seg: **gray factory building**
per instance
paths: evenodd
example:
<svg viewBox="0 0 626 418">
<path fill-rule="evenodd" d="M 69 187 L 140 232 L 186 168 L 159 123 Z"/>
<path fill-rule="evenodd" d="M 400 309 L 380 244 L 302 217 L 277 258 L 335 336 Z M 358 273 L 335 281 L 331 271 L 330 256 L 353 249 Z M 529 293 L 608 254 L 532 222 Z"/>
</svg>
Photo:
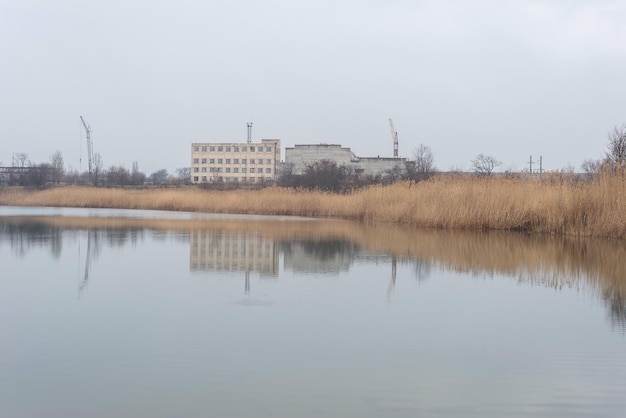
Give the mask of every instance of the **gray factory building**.
<svg viewBox="0 0 626 418">
<path fill-rule="evenodd" d="M 293 174 L 301 174 L 305 171 L 307 166 L 321 160 L 327 160 L 335 162 L 338 165 L 345 165 L 352 168 L 360 175 L 369 175 L 374 176 L 381 175 L 399 165 L 403 168 L 407 158 L 373 157 L 358 157 L 352 152 L 350 148 L 341 147 L 341 145 L 320 143 L 322 144 L 298 145 L 285 148 L 285 164 L 290 164 L 293 168 Z"/>
</svg>

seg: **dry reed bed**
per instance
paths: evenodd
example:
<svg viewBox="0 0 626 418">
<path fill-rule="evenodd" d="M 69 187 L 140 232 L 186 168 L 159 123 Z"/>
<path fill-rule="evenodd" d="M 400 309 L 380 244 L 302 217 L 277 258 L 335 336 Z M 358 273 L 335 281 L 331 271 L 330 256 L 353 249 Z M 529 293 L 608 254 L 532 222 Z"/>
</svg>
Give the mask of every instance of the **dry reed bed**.
<svg viewBox="0 0 626 418">
<path fill-rule="evenodd" d="M 0 205 L 56 206 L 146 209 L 199 212 L 330 217 L 363 221 L 369 223 L 389 223 L 433 228 L 479 230 L 517 230 L 552 234 L 617 238 L 626 238 L 626 179 L 621 176 L 604 175 L 591 182 L 570 182 L 555 176 L 537 180 L 478 178 L 471 176 L 437 176 L 431 180 L 415 184 L 406 182 L 385 186 L 373 186 L 346 194 L 339 194 L 278 188 L 268 188 L 260 190 L 204 191 L 197 188 L 157 190 L 133 190 L 75 187 L 66 187 L 37 191 L 18 189 L 1 189 L 0 194 Z"/>
</svg>

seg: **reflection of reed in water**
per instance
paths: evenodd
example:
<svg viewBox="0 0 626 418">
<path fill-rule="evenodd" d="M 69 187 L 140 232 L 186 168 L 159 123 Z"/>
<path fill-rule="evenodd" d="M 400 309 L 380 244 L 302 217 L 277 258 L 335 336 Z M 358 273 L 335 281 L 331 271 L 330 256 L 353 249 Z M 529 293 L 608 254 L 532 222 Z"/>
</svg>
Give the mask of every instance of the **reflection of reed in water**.
<svg viewBox="0 0 626 418">
<path fill-rule="evenodd" d="M 121 247 L 127 244 L 135 244 L 144 237 L 145 229 L 137 226 L 118 227 L 107 225 L 102 225 L 95 227 L 66 225 L 58 218 L 11 217 L 0 220 L 0 243 L 7 240 L 16 256 L 25 256 L 29 249 L 49 247 L 51 255 L 55 258 L 59 258 L 62 252 L 63 240 L 78 241 L 79 261 L 84 263 L 84 267 L 81 271 L 78 292 L 79 298 L 87 291 L 92 262 L 97 259 L 104 244 L 110 247 Z M 86 248 L 84 257 L 81 253 L 81 241 L 86 233 Z"/>
<path fill-rule="evenodd" d="M 220 221 L 190 225 L 193 229 L 215 229 L 225 231 L 253 231 L 275 241 L 290 242 L 306 242 L 309 249 L 319 243 L 323 248 L 318 254 L 328 257 L 329 242 L 344 241 L 343 245 L 333 245 L 344 254 L 352 248 L 358 248 L 360 254 L 364 251 L 395 256 L 399 260 L 415 262 L 415 275 L 421 280 L 427 278 L 433 266 L 437 266 L 478 276 L 504 275 L 517 278 L 520 283 L 545 286 L 557 289 L 565 287 L 590 290 L 602 298 L 607 304 L 611 321 L 618 326 L 626 324 L 626 258 L 626 243 L 619 241 L 595 240 L 515 233 L 497 232 L 486 233 L 465 231 L 421 230 L 391 226 L 366 226 L 361 224 L 338 221 L 295 222 L 263 221 L 242 222 L 238 221 Z"/>
<path fill-rule="evenodd" d="M 329 259 L 329 257 L 350 259 L 363 252 L 394 256 L 399 260 L 418 261 L 415 270 L 417 277 L 427 276 L 433 265 L 479 276 L 504 275 L 517 278 L 520 283 L 545 286 L 557 289 L 564 288 L 589 289 L 606 302 L 611 321 L 617 326 L 626 327 L 626 243 L 620 241 L 592 240 L 550 236 L 492 232 L 488 233 L 461 231 L 427 230 L 415 230 L 393 226 L 365 226 L 361 224 L 339 221 L 262 221 L 235 219 L 229 220 L 149 220 L 129 219 L 41 218 L 37 220 L 51 226 L 77 228 L 107 228 L 113 230 L 126 230 L 183 231 L 190 235 L 235 235 L 247 239 L 252 236 L 260 242 L 268 243 L 276 249 L 276 243 L 303 243 L 309 255 Z M 117 238 L 108 240 L 110 245 L 132 242 L 132 239 L 120 239 L 125 233 L 118 233 Z M 4 219 L 1 230 L 4 234 L 11 229 L 6 223 L 15 224 L 21 221 Z M 18 246 L 20 240 L 14 240 Z"/>
<path fill-rule="evenodd" d="M 615 326 L 626 330 L 626 243 L 618 241 L 580 239 L 554 236 L 493 232 L 488 233 L 461 231 L 423 230 L 414 231 L 391 228 L 372 228 L 360 232 L 357 239 L 367 248 L 384 248 L 391 253 L 421 260 L 421 266 L 438 266 L 460 272 L 464 272 L 479 276 L 503 275 L 516 278 L 520 283 L 545 286 L 556 289 L 567 288 L 584 289 L 597 295 L 606 303 L 610 319 Z"/>
<path fill-rule="evenodd" d="M 557 289 L 565 288 L 585 289 L 597 294 L 606 302 L 611 322 L 616 326 L 626 329 L 626 252 L 626 243 L 619 241 L 593 240 L 549 236 L 506 233 L 454 232 L 436 230 L 406 231 L 383 231 L 366 233 L 375 237 L 362 238 L 376 247 L 385 246 L 391 252 L 430 261 L 429 265 L 436 265 L 456 271 L 470 273 L 476 276 L 504 275 L 517 278 L 520 283 L 544 286 Z"/>
</svg>

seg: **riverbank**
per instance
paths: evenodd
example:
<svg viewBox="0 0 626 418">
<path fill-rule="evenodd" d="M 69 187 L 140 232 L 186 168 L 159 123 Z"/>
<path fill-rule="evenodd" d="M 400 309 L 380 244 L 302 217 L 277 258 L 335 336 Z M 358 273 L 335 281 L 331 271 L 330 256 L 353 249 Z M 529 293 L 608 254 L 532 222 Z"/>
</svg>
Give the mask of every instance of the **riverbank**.
<svg viewBox="0 0 626 418">
<path fill-rule="evenodd" d="M 546 176 L 542 179 L 483 178 L 471 176 L 441 176 L 419 183 L 403 182 L 385 186 L 376 185 L 347 194 L 338 194 L 273 187 L 257 190 L 208 191 L 197 188 L 132 190 L 84 187 L 61 187 L 42 190 L 11 188 L 0 189 L 0 205 L 85 207 L 141 209 L 220 213 L 300 216 L 325 218 L 330 217 L 373 223 L 390 223 L 418 227 L 473 230 L 511 230 L 553 234 L 626 239 L 626 177 L 603 175 L 590 182 L 576 182 L 557 176 Z"/>
</svg>

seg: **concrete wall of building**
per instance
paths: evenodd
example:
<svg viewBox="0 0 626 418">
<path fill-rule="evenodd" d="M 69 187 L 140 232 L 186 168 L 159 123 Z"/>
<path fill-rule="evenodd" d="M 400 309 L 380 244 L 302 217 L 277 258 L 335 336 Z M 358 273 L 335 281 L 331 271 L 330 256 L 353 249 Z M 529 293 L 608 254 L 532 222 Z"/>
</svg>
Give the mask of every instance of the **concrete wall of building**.
<svg viewBox="0 0 626 418">
<path fill-rule="evenodd" d="M 266 181 L 275 181 L 279 173 L 281 158 L 281 142 L 277 139 L 264 139 L 259 143 L 192 143 L 191 150 L 191 183 L 227 182 L 238 183 L 254 183 Z"/>
<path fill-rule="evenodd" d="M 285 163 L 293 166 L 294 174 L 301 174 L 305 171 L 307 166 L 321 160 L 327 160 L 332 161 L 340 165 L 348 165 L 353 161 L 358 159 L 349 148 L 344 148 L 339 145 L 333 144 L 315 144 L 313 145 L 296 145 L 293 147 L 285 149 Z"/>
<path fill-rule="evenodd" d="M 372 176 L 382 175 L 397 166 L 404 168 L 405 158 L 391 158 L 369 157 L 365 158 L 356 156 L 350 149 L 334 144 L 312 144 L 310 145 L 297 145 L 285 149 L 285 164 L 293 166 L 293 173 L 298 175 L 303 174 L 307 166 L 321 160 L 327 160 L 335 162 L 338 165 L 345 165 L 352 168 L 361 175 Z"/>
<path fill-rule="evenodd" d="M 368 175 L 372 176 L 383 175 L 397 167 L 404 170 L 405 166 L 406 158 L 382 158 L 376 157 L 372 158 L 368 157 L 369 158 L 360 158 L 358 162 L 354 164 L 358 170 L 362 170 L 363 175 Z"/>
</svg>

